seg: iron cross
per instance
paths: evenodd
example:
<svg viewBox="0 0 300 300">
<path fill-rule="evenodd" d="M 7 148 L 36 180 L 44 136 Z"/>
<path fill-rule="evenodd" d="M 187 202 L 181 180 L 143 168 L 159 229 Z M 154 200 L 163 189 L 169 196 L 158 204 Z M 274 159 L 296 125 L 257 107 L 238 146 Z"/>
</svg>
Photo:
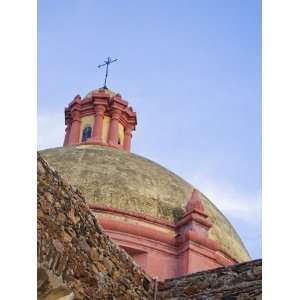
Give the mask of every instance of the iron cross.
<svg viewBox="0 0 300 300">
<path fill-rule="evenodd" d="M 111 57 L 107 57 L 107 60 L 104 61 L 104 64 L 98 65 L 98 68 L 100 68 L 104 66 L 106 66 L 106 72 L 105 77 L 104 86 L 103 88 L 107 89 L 106 83 L 108 74 L 108 66 L 112 63 L 117 61 L 119 59 L 112 59 Z"/>
</svg>

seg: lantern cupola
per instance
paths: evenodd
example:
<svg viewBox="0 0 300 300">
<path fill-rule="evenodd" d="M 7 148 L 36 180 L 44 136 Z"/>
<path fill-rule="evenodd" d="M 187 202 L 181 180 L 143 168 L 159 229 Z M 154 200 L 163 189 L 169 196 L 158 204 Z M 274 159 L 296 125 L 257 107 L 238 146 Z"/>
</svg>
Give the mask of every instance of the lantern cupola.
<svg viewBox="0 0 300 300">
<path fill-rule="evenodd" d="M 83 99 L 78 95 L 72 101 L 65 110 L 65 122 L 66 128 L 64 146 L 84 144 L 89 144 L 113 147 L 121 149 L 130 152 L 131 146 L 132 131 L 135 130 L 137 123 L 137 119 L 136 114 L 130 106 L 129 106 L 127 101 L 123 99 L 121 95 L 113 92 L 106 88 L 99 88 L 101 89 L 94 90 L 87 94 Z"/>
</svg>

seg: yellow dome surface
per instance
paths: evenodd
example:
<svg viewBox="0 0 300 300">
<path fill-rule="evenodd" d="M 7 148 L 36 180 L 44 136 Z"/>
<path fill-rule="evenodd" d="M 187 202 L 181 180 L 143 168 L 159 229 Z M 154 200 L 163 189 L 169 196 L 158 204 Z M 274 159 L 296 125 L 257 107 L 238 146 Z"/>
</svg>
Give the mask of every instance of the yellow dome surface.
<svg viewBox="0 0 300 300">
<path fill-rule="evenodd" d="M 141 156 L 112 148 L 88 145 L 79 145 L 49 149 L 40 151 L 41 156 L 72 185 L 80 190 L 88 202 L 141 213 L 173 222 L 183 214 L 183 208 L 193 192 L 194 187 L 175 174 L 156 163 Z M 204 208 L 213 223 L 212 227 L 209 231 L 209 238 L 219 241 L 222 249 L 239 262 L 246 261 L 251 259 L 237 232 L 225 217 L 213 204 L 209 199 L 202 194 Z"/>
</svg>

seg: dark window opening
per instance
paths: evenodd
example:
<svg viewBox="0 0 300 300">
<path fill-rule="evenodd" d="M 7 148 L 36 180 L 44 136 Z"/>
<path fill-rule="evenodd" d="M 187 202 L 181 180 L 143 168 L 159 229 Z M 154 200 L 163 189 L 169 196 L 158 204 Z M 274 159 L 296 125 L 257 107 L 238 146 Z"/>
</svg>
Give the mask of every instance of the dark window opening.
<svg viewBox="0 0 300 300">
<path fill-rule="evenodd" d="M 121 140 L 119 136 L 118 139 L 118 145 L 121 145 Z"/>
<path fill-rule="evenodd" d="M 91 137 L 92 129 L 91 127 L 88 127 L 84 128 L 82 135 L 82 142 L 84 142 Z"/>
</svg>

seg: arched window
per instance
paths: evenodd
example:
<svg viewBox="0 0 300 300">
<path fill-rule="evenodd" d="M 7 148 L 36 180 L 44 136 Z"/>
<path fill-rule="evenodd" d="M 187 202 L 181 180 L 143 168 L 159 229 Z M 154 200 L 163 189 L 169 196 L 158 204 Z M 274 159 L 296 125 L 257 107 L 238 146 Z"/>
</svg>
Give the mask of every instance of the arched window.
<svg viewBox="0 0 300 300">
<path fill-rule="evenodd" d="M 91 137 L 92 129 L 90 126 L 89 127 L 85 127 L 82 134 L 82 142 L 84 142 Z"/>
</svg>

